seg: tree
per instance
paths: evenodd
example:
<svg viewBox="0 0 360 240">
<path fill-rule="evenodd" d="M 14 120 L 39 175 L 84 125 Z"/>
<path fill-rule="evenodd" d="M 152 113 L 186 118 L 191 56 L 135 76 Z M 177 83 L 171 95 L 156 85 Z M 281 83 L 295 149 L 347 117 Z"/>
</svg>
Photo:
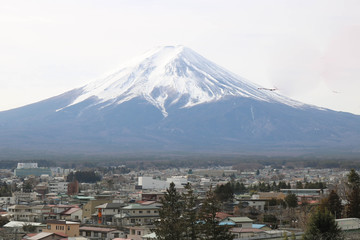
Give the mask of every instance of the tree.
<svg viewBox="0 0 360 240">
<path fill-rule="evenodd" d="M 346 193 L 347 202 L 348 202 L 346 206 L 346 213 L 347 217 L 352 217 L 359 218 L 360 216 L 360 185 L 359 187 L 360 181 L 360 177 L 358 173 L 353 169 L 352 168 L 348 175 L 348 180 L 347 185 L 348 189 Z"/>
<path fill-rule="evenodd" d="M 223 202 L 227 202 L 228 201 L 233 200 L 234 195 L 233 190 L 231 186 L 230 182 L 229 182 L 224 185 L 220 185 L 216 187 L 214 192 L 219 201 Z"/>
<path fill-rule="evenodd" d="M 36 230 L 36 226 L 30 224 L 27 224 L 23 225 L 23 231 L 25 232 L 34 233 Z"/>
<path fill-rule="evenodd" d="M 292 208 L 294 208 L 298 206 L 298 202 L 297 197 L 295 194 L 291 193 L 289 194 L 285 197 L 285 201 L 287 205 L 287 207 Z"/>
<path fill-rule="evenodd" d="M 307 224 L 306 231 L 305 230 L 304 240 L 341 240 L 345 238 L 343 238 L 341 230 L 337 224 L 333 215 L 325 208 L 326 209 L 317 208 L 317 209 L 311 216 Z"/>
<path fill-rule="evenodd" d="M 226 226 L 220 226 L 217 218 L 216 217 L 216 213 L 220 211 L 220 203 L 216 196 L 214 192 L 210 189 L 207 193 L 206 199 L 203 203 L 200 210 L 200 217 L 201 223 L 200 227 L 201 231 L 201 239 L 205 240 L 231 240 L 235 238 L 228 230 L 230 229 Z"/>
<path fill-rule="evenodd" d="M 156 228 L 154 231 L 156 235 L 158 240 L 178 240 L 183 239 L 182 236 L 185 231 L 185 226 L 182 217 L 183 204 L 181 201 L 181 195 L 177 191 L 173 182 L 172 182 L 166 192 L 164 196 L 161 200 L 162 207 L 159 211 L 159 221 L 155 223 Z"/>
<path fill-rule="evenodd" d="M 185 226 L 185 235 L 183 239 L 186 240 L 194 240 L 198 239 L 199 235 L 197 217 L 197 198 L 194 194 L 192 187 L 190 183 L 189 183 L 185 186 L 186 192 L 182 194 L 183 204 L 183 218 Z"/>
<path fill-rule="evenodd" d="M 340 219 L 342 216 L 343 207 L 341 203 L 341 199 L 340 198 L 336 192 L 337 191 L 332 190 L 329 195 L 327 199 L 327 208 L 335 217 L 336 218 Z"/>
<path fill-rule="evenodd" d="M 0 227 L 1 227 L 8 223 L 9 221 L 10 220 L 6 217 L 2 216 L 0 216 Z"/>
</svg>

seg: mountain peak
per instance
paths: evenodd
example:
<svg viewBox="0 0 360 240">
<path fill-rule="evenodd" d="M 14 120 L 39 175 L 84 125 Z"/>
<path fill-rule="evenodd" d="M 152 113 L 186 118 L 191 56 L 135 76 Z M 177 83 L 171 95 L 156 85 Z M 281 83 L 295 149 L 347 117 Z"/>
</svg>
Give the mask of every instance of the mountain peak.
<svg viewBox="0 0 360 240">
<path fill-rule="evenodd" d="M 82 93 L 68 106 L 71 106 L 93 97 L 97 99 L 96 104 L 102 107 L 114 104 L 120 104 L 135 98 L 142 98 L 149 102 L 159 109 L 165 117 L 168 115 L 167 110 L 168 107 L 175 105 L 185 108 L 191 107 L 199 104 L 217 101 L 225 97 L 232 96 L 251 98 L 263 101 L 275 101 L 298 106 L 303 104 L 290 100 L 276 93 L 260 90 L 259 86 L 248 81 L 228 71 L 203 57 L 194 51 L 181 45 L 176 46 L 163 46 L 157 47 L 136 58 L 121 66 L 120 70 L 104 79 L 93 82 L 81 88 Z"/>
</svg>

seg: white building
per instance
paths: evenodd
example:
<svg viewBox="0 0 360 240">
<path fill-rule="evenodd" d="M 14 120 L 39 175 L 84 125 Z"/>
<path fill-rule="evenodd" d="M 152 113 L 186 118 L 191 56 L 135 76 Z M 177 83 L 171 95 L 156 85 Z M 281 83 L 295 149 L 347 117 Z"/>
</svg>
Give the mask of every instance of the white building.
<svg viewBox="0 0 360 240">
<path fill-rule="evenodd" d="M 153 179 L 153 177 L 139 177 L 138 180 L 138 185 L 143 187 L 141 188 L 144 189 L 157 189 L 161 190 L 162 189 L 166 189 L 167 187 L 168 186 L 166 181 L 161 180 Z"/>
<path fill-rule="evenodd" d="M 171 178 L 167 178 L 167 187 L 169 187 L 171 182 L 172 182 L 176 185 L 174 186 L 179 189 L 180 188 L 184 188 L 184 187 L 188 182 L 187 176 L 172 176 Z"/>
<path fill-rule="evenodd" d="M 11 205 L 15 204 L 15 197 L 0 197 L 0 205 Z"/>
<path fill-rule="evenodd" d="M 17 165 L 17 169 L 21 169 L 26 168 L 24 169 L 34 168 L 38 168 L 38 164 L 36 163 L 18 163 Z"/>
<path fill-rule="evenodd" d="M 64 193 L 62 194 L 67 193 L 68 187 L 68 182 L 50 182 L 48 188 L 49 188 L 49 192 L 52 193 L 61 193 L 59 194 Z"/>
<path fill-rule="evenodd" d="M 360 219 L 358 218 L 346 218 L 342 219 L 337 219 L 335 220 L 340 228 L 342 229 L 340 230 L 351 230 L 360 229 Z"/>
</svg>

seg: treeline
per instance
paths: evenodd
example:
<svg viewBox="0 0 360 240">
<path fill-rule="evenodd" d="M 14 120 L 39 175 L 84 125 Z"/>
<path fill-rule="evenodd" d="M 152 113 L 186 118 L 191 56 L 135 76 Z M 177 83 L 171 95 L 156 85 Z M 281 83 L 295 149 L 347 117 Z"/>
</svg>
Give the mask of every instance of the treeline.
<svg viewBox="0 0 360 240">
<path fill-rule="evenodd" d="M 270 192 L 272 191 L 277 192 L 281 190 L 279 189 L 290 189 L 292 188 L 290 184 L 291 183 L 287 183 L 284 181 L 279 181 L 279 184 L 274 181 L 271 185 L 270 183 L 261 182 L 257 184 L 253 184 L 246 187 L 244 183 L 236 181 L 231 181 L 228 186 L 227 184 L 220 188 L 226 190 L 224 191 L 228 191 L 230 190 L 227 188 L 231 188 L 232 192 L 235 194 L 241 194 L 253 192 Z M 304 185 L 301 181 L 296 183 L 296 189 L 325 189 L 326 187 L 326 183 L 324 182 L 305 182 Z M 216 192 L 218 188 L 214 191 Z"/>
<path fill-rule="evenodd" d="M 76 173 L 72 172 L 67 176 L 67 182 L 71 182 L 75 180 L 79 181 L 77 182 L 88 183 L 95 183 L 101 180 L 101 176 L 93 171 L 78 171 L 74 172 Z"/>
</svg>

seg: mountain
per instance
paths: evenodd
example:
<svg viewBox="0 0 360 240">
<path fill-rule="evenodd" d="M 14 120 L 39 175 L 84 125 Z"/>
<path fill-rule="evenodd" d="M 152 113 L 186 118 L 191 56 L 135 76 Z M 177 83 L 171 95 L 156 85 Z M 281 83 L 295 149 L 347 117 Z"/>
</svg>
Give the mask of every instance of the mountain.
<svg viewBox="0 0 360 240">
<path fill-rule="evenodd" d="M 191 153 L 197 152 L 258 153 L 273 153 L 292 152 L 297 154 L 318 152 L 327 153 L 360 153 L 360 116 L 307 105 L 293 100 L 250 82 L 234 74 L 206 59 L 190 49 L 182 46 L 158 47 L 121 66 L 118 71 L 105 78 L 46 100 L 16 109 L 0 112 L 0 149 L 4 152 L 34 151 L 45 152 L 93 154 L 113 154 L 135 152 L 170 152 L 174 151 Z"/>
</svg>

